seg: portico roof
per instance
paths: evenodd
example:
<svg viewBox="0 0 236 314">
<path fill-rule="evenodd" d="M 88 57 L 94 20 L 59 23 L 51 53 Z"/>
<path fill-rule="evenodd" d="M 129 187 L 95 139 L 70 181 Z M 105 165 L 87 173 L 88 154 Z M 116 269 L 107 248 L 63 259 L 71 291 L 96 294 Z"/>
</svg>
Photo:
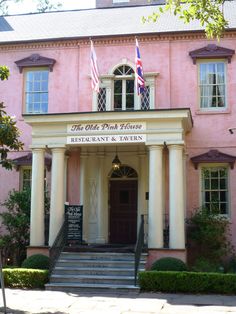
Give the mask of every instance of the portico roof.
<svg viewBox="0 0 236 314">
<path fill-rule="evenodd" d="M 40 114 L 31 115 L 25 114 L 24 117 L 25 122 L 32 126 L 32 146 L 45 146 L 52 147 L 71 145 L 82 145 L 115 144 L 117 141 L 119 144 L 130 143 L 143 143 L 146 145 L 181 144 L 185 144 L 185 137 L 186 133 L 190 132 L 193 126 L 190 108 L 185 108 L 181 109 L 170 109 L 142 111 L 100 112 L 61 113 L 59 114 L 48 114 L 44 115 Z"/>
</svg>

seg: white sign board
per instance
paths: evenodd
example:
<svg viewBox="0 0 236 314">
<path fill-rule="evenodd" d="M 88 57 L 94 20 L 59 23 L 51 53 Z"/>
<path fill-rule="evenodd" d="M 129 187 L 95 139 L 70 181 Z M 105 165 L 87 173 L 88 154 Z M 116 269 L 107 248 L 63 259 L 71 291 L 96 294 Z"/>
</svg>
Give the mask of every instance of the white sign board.
<svg viewBox="0 0 236 314">
<path fill-rule="evenodd" d="M 121 123 L 96 123 L 76 124 L 69 124 L 67 127 L 67 132 L 70 133 L 76 134 L 81 133 L 92 133 L 98 131 L 105 132 L 110 131 L 108 132 L 112 133 L 112 131 L 119 131 L 129 133 L 127 132 L 134 131 L 141 131 L 146 130 L 146 123 L 144 122 L 125 122 Z"/>
<path fill-rule="evenodd" d="M 71 136 L 67 137 L 67 144 L 96 144 L 103 143 L 101 144 L 120 143 L 138 143 L 145 142 L 146 140 L 146 134 L 140 134 L 136 135 L 132 134 L 126 134 L 124 135 L 105 135 L 81 136 Z"/>
<path fill-rule="evenodd" d="M 87 144 L 97 144 L 126 143 L 141 143 L 146 141 L 146 135 L 141 132 L 146 130 L 146 122 L 120 122 L 118 123 L 97 123 L 75 124 L 69 124 L 67 127 L 67 132 L 69 136 L 67 138 L 67 144 L 80 144 L 78 145 Z"/>
</svg>

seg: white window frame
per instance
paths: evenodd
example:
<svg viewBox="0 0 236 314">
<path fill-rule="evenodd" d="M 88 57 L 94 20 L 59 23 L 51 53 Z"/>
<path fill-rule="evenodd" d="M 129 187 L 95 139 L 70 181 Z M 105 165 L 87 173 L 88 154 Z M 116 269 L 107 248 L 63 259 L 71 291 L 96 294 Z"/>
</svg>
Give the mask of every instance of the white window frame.
<svg viewBox="0 0 236 314">
<path fill-rule="evenodd" d="M 20 169 L 20 190 L 21 192 L 24 188 L 24 171 L 26 170 L 30 170 L 31 172 L 31 176 L 29 182 L 30 180 L 30 186 L 31 188 L 32 180 L 32 167 L 30 166 L 21 166 Z"/>
<path fill-rule="evenodd" d="M 113 73 L 117 68 L 123 65 L 125 65 L 131 67 L 135 72 L 135 65 L 124 58 L 120 62 L 110 69 L 108 74 L 100 76 L 100 83 L 101 81 L 100 87 L 102 88 L 106 88 L 106 111 L 114 111 L 114 81 L 116 77 Z M 155 89 L 156 77 L 160 74 L 156 72 L 146 72 L 145 74 L 144 72 L 145 84 L 147 86 L 149 86 L 150 90 L 150 104 L 149 109 L 155 109 Z M 135 87 L 134 90 L 134 110 L 141 110 L 141 97 L 137 95 L 137 92 Z M 93 101 L 92 110 L 94 111 L 98 111 L 97 105 L 97 101 L 98 95 L 96 92 L 93 92 Z M 126 110 L 123 105 L 123 101 L 122 104 L 122 111 Z"/>
<path fill-rule="evenodd" d="M 210 59 L 212 60 L 206 59 L 202 59 L 197 61 L 198 71 L 198 106 L 200 111 L 205 112 L 211 111 L 218 112 L 226 111 L 228 109 L 227 98 L 227 61 L 224 59 Z M 200 65 L 205 64 L 216 64 L 218 63 L 222 63 L 224 64 L 224 68 L 225 90 L 225 97 L 224 95 L 225 106 L 213 107 L 201 107 L 201 88 L 200 79 L 201 75 L 200 70 Z M 208 86 L 207 83 L 206 86 Z"/>
<path fill-rule="evenodd" d="M 27 67 L 23 69 L 24 77 L 24 95 L 23 99 L 24 109 L 23 111 L 26 113 L 33 114 L 38 114 L 42 113 L 44 114 L 48 113 L 49 97 L 49 75 L 50 69 L 47 67 Z M 33 106 L 32 110 L 29 110 L 29 108 L 27 108 L 27 94 L 30 94 L 30 92 L 27 88 L 27 75 L 31 72 L 43 72 L 41 71 L 48 72 L 47 89 L 46 91 L 40 89 L 38 92 L 38 93 L 42 93 L 47 94 L 47 109 L 45 112 L 42 108 L 43 101 L 39 102 L 40 109 L 36 111 L 34 106 L 36 102 L 33 102 Z M 33 95 L 37 93 L 34 89 L 31 93 Z"/>
<path fill-rule="evenodd" d="M 203 188 L 203 170 L 205 169 L 214 168 L 218 169 L 222 168 L 226 169 L 227 173 L 227 198 L 228 196 L 227 205 L 227 213 L 225 214 L 219 214 L 219 216 L 223 216 L 229 218 L 230 218 L 231 210 L 231 204 L 230 199 L 231 201 L 230 192 L 230 169 L 229 164 L 225 163 L 204 163 L 199 166 L 200 171 L 200 176 L 199 180 L 200 180 L 199 184 L 200 188 L 200 198 L 199 196 L 200 202 L 200 207 L 205 205 L 204 204 L 203 194 L 205 190 Z"/>
</svg>

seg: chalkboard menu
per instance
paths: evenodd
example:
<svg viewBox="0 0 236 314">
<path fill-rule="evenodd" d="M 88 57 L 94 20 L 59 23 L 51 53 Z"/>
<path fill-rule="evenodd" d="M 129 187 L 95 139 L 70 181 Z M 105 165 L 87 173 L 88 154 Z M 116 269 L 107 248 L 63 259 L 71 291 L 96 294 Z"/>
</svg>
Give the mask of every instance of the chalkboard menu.
<svg viewBox="0 0 236 314">
<path fill-rule="evenodd" d="M 83 215 L 83 206 L 81 205 L 65 205 L 65 211 L 67 222 L 67 241 L 70 242 L 82 243 L 82 235 Z"/>
</svg>

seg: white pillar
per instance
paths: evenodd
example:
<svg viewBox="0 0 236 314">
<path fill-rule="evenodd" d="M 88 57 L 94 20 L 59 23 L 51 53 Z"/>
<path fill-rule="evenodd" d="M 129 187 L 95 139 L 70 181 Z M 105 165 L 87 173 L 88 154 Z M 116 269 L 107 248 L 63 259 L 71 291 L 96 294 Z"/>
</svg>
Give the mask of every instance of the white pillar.
<svg viewBox="0 0 236 314">
<path fill-rule="evenodd" d="M 169 145 L 169 196 L 170 200 L 169 204 L 170 208 L 169 217 L 169 247 L 172 249 L 185 249 L 185 234 L 184 211 L 184 191 L 183 168 L 183 147 L 180 145 Z"/>
<path fill-rule="evenodd" d="M 61 227 L 64 220 L 64 185 L 65 165 L 64 167 L 65 161 L 65 147 L 61 148 L 52 148 L 52 161 L 51 184 L 51 189 L 50 212 L 50 217 L 49 240 L 49 246 L 52 246 Z"/>
<path fill-rule="evenodd" d="M 162 197 L 163 199 L 162 176 L 162 170 L 163 146 L 150 146 L 149 149 L 149 201 L 148 224 L 148 248 L 163 248 L 163 202 Z"/>
<path fill-rule="evenodd" d="M 80 152 L 80 196 L 80 205 L 83 205 L 83 241 L 88 242 L 88 212 L 86 206 L 86 175 L 87 169 L 86 171 L 87 166 L 87 162 L 88 154 L 83 152 Z"/>
<path fill-rule="evenodd" d="M 30 246 L 44 246 L 44 152 L 45 152 L 44 148 L 33 148 L 32 151 L 33 156 L 32 159 L 32 175 L 31 198 L 31 208 L 30 229 Z"/>
<path fill-rule="evenodd" d="M 98 180 L 98 199 L 97 218 L 97 234 L 96 243 L 105 243 L 105 238 L 104 233 L 105 229 L 104 208 L 104 153 L 100 152 L 98 154 L 99 161 L 98 159 L 99 164 Z"/>
</svg>

